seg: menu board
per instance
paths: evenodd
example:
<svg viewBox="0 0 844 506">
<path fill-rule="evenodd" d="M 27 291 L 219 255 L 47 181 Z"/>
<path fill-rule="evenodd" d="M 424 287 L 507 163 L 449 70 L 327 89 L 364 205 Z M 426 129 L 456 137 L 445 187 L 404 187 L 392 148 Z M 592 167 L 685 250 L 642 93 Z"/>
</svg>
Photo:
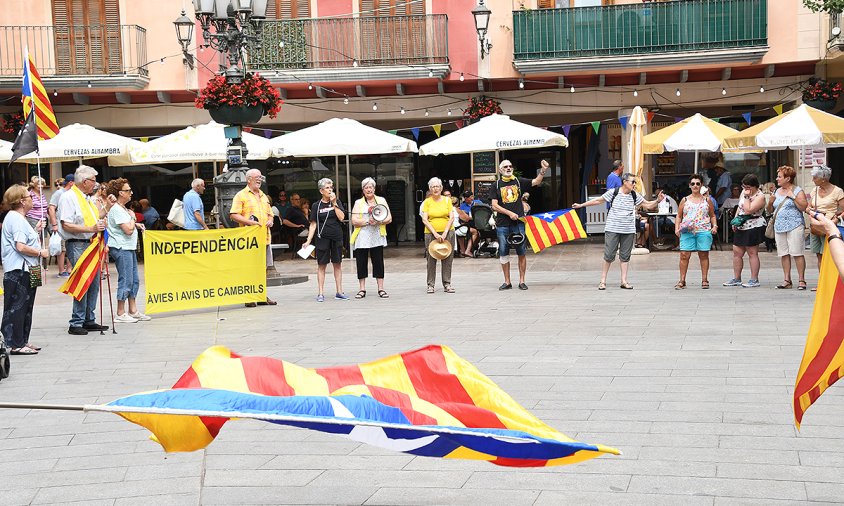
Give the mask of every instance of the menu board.
<svg viewBox="0 0 844 506">
<path fill-rule="evenodd" d="M 488 203 L 491 188 L 495 185 L 495 181 L 481 181 L 475 180 L 473 190 L 475 198 L 483 201 Z"/>
<path fill-rule="evenodd" d="M 485 152 L 477 152 L 472 154 L 473 173 L 478 174 L 492 174 L 496 173 L 495 155 L 495 151 L 487 151 Z"/>
</svg>

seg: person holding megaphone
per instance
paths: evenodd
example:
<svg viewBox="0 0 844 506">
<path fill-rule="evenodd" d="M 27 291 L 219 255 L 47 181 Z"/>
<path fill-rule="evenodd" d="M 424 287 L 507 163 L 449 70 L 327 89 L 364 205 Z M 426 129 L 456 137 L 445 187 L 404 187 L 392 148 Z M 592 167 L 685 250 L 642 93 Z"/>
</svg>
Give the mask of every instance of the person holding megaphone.
<svg viewBox="0 0 844 506">
<path fill-rule="evenodd" d="M 363 195 L 353 206 L 351 219 L 354 230 L 351 237 L 357 269 L 357 275 L 359 283 L 359 291 L 355 296 L 356 300 L 366 297 L 365 283 L 368 276 L 368 260 L 371 260 L 373 275 L 376 279 L 379 298 L 390 297 L 384 289 L 384 248 L 387 244 L 386 233 L 386 225 L 392 222 L 392 217 L 386 200 L 382 197 L 375 195 L 376 182 L 373 178 L 367 177 L 361 182 Z"/>
</svg>

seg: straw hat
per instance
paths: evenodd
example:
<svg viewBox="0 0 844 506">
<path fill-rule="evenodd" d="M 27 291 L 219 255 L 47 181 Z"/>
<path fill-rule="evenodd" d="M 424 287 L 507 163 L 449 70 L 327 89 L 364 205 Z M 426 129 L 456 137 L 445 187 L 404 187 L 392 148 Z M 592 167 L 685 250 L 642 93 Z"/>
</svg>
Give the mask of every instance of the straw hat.
<svg viewBox="0 0 844 506">
<path fill-rule="evenodd" d="M 453 247 L 450 241 L 445 241 L 441 242 L 434 240 L 429 244 L 428 251 L 429 255 L 433 258 L 439 260 L 443 260 L 447 258 L 451 255 Z"/>
</svg>

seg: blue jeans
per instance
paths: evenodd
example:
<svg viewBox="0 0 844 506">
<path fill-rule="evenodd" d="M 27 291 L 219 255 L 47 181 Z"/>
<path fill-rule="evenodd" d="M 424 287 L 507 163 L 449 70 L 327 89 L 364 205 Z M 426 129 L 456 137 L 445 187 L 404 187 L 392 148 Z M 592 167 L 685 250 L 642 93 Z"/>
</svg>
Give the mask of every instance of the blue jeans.
<svg viewBox="0 0 844 506">
<path fill-rule="evenodd" d="M 118 273 L 118 280 L 116 298 L 119 301 L 125 301 L 129 298 L 136 299 L 139 288 L 139 281 L 136 251 L 116 248 L 109 248 L 109 255 L 114 262 Z"/>
<path fill-rule="evenodd" d="M 79 327 L 96 322 L 95 312 L 100 285 L 99 272 L 97 272 L 97 278 L 91 282 L 87 291 L 80 300 L 73 299 L 72 311 L 72 315 L 69 323 L 71 327 Z M 75 266 L 81 256 L 90 244 L 89 242 L 66 241 L 66 251 L 69 261 Z"/>
<path fill-rule="evenodd" d="M 509 234 L 518 232 L 523 235 L 525 234 L 525 222 L 520 221 L 512 225 L 497 225 L 496 232 L 499 245 L 499 256 L 505 256 L 509 255 L 509 250 L 511 246 L 507 241 Z M 524 256 L 526 253 L 527 238 L 525 241 L 514 247 L 516 251 L 517 256 Z"/>
</svg>

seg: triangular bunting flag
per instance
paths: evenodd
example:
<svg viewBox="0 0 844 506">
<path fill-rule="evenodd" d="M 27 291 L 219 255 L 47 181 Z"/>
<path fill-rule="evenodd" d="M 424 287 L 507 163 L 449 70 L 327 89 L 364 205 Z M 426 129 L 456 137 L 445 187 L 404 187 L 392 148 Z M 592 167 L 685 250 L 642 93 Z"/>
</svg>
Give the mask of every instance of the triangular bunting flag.
<svg viewBox="0 0 844 506">
<path fill-rule="evenodd" d="M 783 104 L 778 104 L 779 105 L 775 105 L 773 108 L 777 115 L 781 115 L 783 111 Z"/>
<path fill-rule="evenodd" d="M 461 129 L 464 125 L 464 121 L 462 120 L 457 120 L 456 119 L 455 124 L 458 129 Z"/>
<path fill-rule="evenodd" d="M 264 137 L 268 139 L 272 137 L 272 131 L 270 130 L 265 129 L 263 132 Z"/>
<path fill-rule="evenodd" d="M 749 126 L 751 123 L 751 112 L 746 112 L 748 113 L 743 113 L 742 116 Z"/>
<path fill-rule="evenodd" d="M 149 137 L 141 137 L 138 139 L 142 142 L 147 142 L 149 141 Z"/>
<path fill-rule="evenodd" d="M 397 134 L 397 130 L 393 129 L 395 130 L 388 130 L 389 133 L 393 135 L 396 135 Z"/>
<path fill-rule="evenodd" d="M 675 124 L 676 123 L 682 122 L 681 121 L 685 118 L 680 117 L 674 117 Z"/>
<path fill-rule="evenodd" d="M 411 131 L 416 141 L 420 140 L 419 139 L 419 128 L 411 128 Z"/>
<path fill-rule="evenodd" d="M 721 119 L 722 118 L 710 118 L 714 121 L 720 123 Z"/>
<path fill-rule="evenodd" d="M 619 119 L 619 123 L 620 123 L 623 130 L 626 130 L 627 124 L 628 124 L 629 116 L 624 116 L 620 118 Z"/>
<path fill-rule="evenodd" d="M 440 137 L 441 128 L 441 124 L 436 124 L 432 126 L 432 127 L 437 137 Z"/>
<path fill-rule="evenodd" d="M 247 133 L 251 133 L 253 129 L 251 128 L 253 127 L 244 126 L 243 125 L 242 130 Z"/>
<path fill-rule="evenodd" d="M 562 128 L 564 135 L 564 136 L 568 137 L 570 132 L 571 126 L 572 125 L 563 125 Z"/>
<path fill-rule="evenodd" d="M 647 122 L 650 123 L 655 115 L 655 113 L 651 111 L 648 111 L 647 114 Z"/>
<path fill-rule="evenodd" d="M 599 133 L 600 126 L 601 122 L 599 121 L 594 121 L 592 122 L 591 123 L 591 127 L 592 126 L 596 134 Z"/>
</svg>

